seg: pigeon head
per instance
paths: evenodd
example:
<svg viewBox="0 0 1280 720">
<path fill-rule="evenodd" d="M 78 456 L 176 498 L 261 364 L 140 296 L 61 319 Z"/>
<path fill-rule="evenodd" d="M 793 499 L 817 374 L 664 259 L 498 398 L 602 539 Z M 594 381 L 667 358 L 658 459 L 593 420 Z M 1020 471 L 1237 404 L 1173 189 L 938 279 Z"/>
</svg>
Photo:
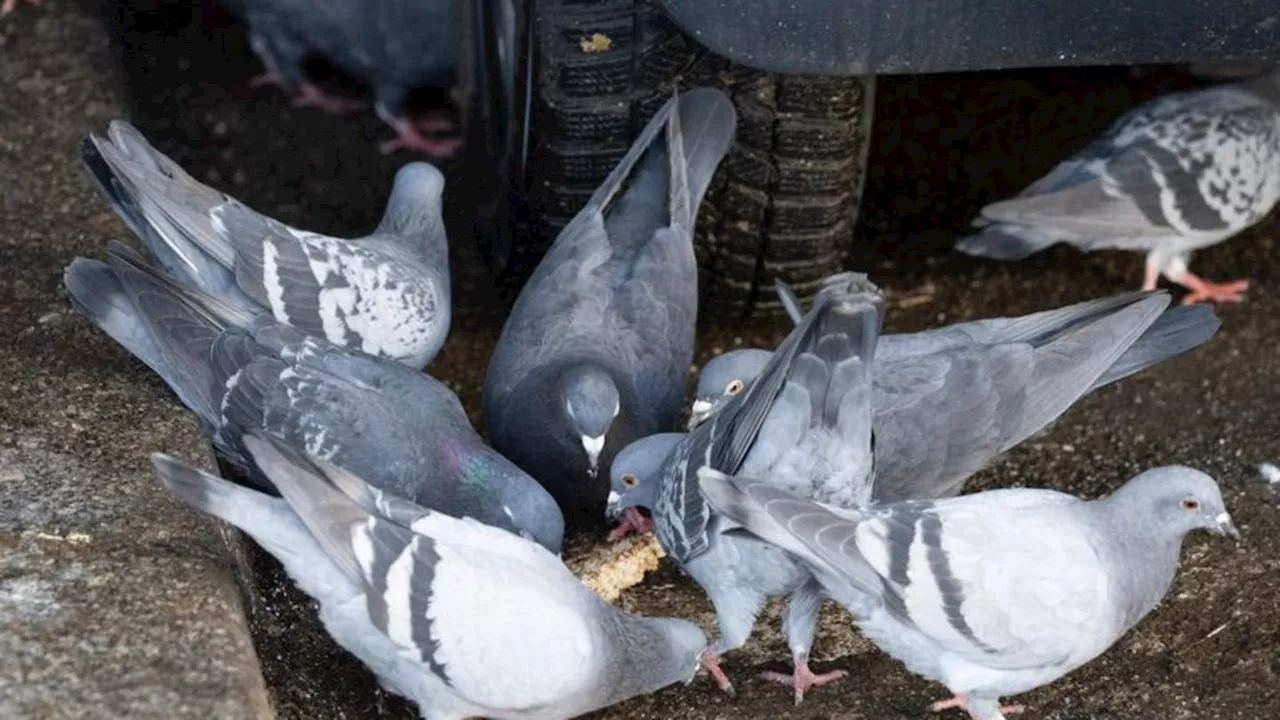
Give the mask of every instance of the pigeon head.
<svg viewBox="0 0 1280 720">
<path fill-rule="evenodd" d="M 417 236 L 425 233 L 433 237 L 445 238 L 442 216 L 442 197 L 445 181 L 440 171 L 432 165 L 424 162 L 412 162 L 401 167 L 396 173 L 391 194 L 376 234 Z"/>
<path fill-rule="evenodd" d="M 757 349 L 740 349 L 724 353 L 708 361 L 699 375 L 695 400 L 692 407 L 687 429 L 692 430 L 717 411 L 727 399 L 742 392 L 763 370 L 773 356 L 771 351 Z"/>
<path fill-rule="evenodd" d="M 659 433 L 638 440 L 625 447 L 615 456 L 610 470 L 611 488 L 609 496 L 607 512 L 610 517 L 616 517 L 629 508 L 642 508 L 651 509 L 656 505 L 663 464 L 679 442 L 687 436 L 683 433 Z"/>
<path fill-rule="evenodd" d="M 1168 466 L 1148 470 L 1134 477 L 1114 493 L 1111 501 L 1117 504 L 1122 515 L 1141 525 L 1145 520 L 1161 530 L 1179 538 L 1195 530 L 1202 530 L 1239 539 L 1239 534 L 1225 506 L 1219 487 L 1212 477 L 1200 471 L 1183 466 Z"/>
<path fill-rule="evenodd" d="M 561 554 L 565 523 L 562 512 L 551 495 L 535 483 L 530 482 L 509 482 L 500 486 L 499 493 L 503 512 L 508 516 L 520 535 L 537 543 L 556 555 Z M 528 478 L 513 465 L 512 470 L 519 473 L 518 477 Z"/>
<path fill-rule="evenodd" d="M 708 647 L 708 640 L 700 627 L 686 620 L 673 618 L 652 618 L 620 615 L 622 627 L 619 637 L 619 651 L 615 656 L 611 673 L 614 677 L 610 685 L 610 704 L 635 696 L 649 693 L 677 682 L 687 683 L 693 680 L 699 668 L 701 656 Z"/>
<path fill-rule="evenodd" d="M 562 390 L 563 408 L 568 427 L 580 444 L 587 459 L 588 473 L 592 478 L 598 474 L 600 457 L 605 445 L 608 432 L 621 407 L 618 389 L 611 375 L 603 369 L 591 364 L 580 364 L 567 369 L 562 378 Z"/>
</svg>

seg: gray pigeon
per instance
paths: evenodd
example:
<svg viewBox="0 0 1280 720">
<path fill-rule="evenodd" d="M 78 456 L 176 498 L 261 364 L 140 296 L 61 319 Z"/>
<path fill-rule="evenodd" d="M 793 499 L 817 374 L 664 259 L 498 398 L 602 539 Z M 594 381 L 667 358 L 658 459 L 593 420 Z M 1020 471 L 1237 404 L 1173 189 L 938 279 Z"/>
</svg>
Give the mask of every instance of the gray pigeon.
<svg viewBox="0 0 1280 720">
<path fill-rule="evenodd" d="M 880 502 L 945 497 L 959 493 L 966 479 L 1061 415 L 1087 391 L 1163 359 L 1170 348 L 1185 348 L 1210 336 L 1219 324 L 1210 307 L 1168 309 L 1167 292 L 1133 293 L 1015 319 L 967 323 L 925 333 L 898 336 L 896 344 L 875 349 L 868 381 L 875 439 L 874 484 L 851 486 L 848 496 L 816 499 L 856 505 L 861 492 Z M 793 444 L 796 433 L 806 432 L 811 414 L 775 389 L 757 391 L 771 374 L 810 373 L 775 354 L 763 374 L 689 435 L 661 434 L 642 439 L 621 451 L 611 467 L 612 511 L 645 506 L 653 511 L 660 541 L 678 560 L 697 557 L 708 545 L 706 510 L 694 499 L 673 502 L 671 489 L 689 484 L 687 479 L 706 462 L 706 453 L 688 447 L 746 443 L 764 459 Z M 703 570 L 700 582 L 716 604 L 721 628 L 734 628 L 718 648 L 729 649 L 745 641 L 764 597 L 792 593 L 783 583 L 742 591 L 751 573 L 764 572 L 742 560 L 749 554 L 739 548 L 740 558 L 723 561 L 732 568 Z M 806 583 L 792 597 L 786 626 L 798 670 L 792 678 L 799 697 L 810 678 L 802 654 L 807 651 L 818 606 L 816 589 Z M 733 416 L 750 407 L 777 420 L 756 430 Z M 838 466 L 835 456 L 809 454 L 813 474 Z M 713 450 L 713 469 L 741 473 L 720 462 Z M 1153 330 L 1163 314 L 1177 316 L 1162 329 Z M 762 556 L 756 562 L 776 567 L 776 559 Z M 1137 341 L 1151 332 L 1150 345 L 1140 346 Z M 788 348 L 803 322 L 782 345 Z M 839 290 L 828 284 L 818 295 Z"/>
<path fill-rule="evenodd" d="M 496 447 L 549 488 L 570 522 L 587 526 L 601 523 L 609 484 L 597 473 L 608 466 L 615 452 L 633 440 L 672 427 L 679 414 L 693 351 L 697 305 L 696 261 L 691 241 L 696 213 L 716 167 L 733 142 L 737 117 L 730 99 L 715 89 L 696 89 L 668 102 L 656 113 L 630 149 L 577 216 L 563 230 L 522 291 L 507 320 L 487 372 L 483 403 L 484 415 Z"/>
<path fill-rule="evenodd" d="M 397 133 L 397 138 L 379 145 L 384 154 L 400 149 L 417 150 L 434 157 L 453 156 L 461 144 L 452 121 L 447 114 L 433 113 L 417 123 L 406 117 L 404 105 L 410 90 L 421 87 L 449 88 L 455 82 L 458 47 L 452 0 L 234 0 L 230 8 L 249 24 L 249 44 L 267 70 L 253 81 L 254 85 L 274 84 L 294 95 L 293 105 L 317 107 L 335 115 L 364 106 L 361 102 L 329 95 L 307 79 L 305 61 L 309 55 L 322 55 L 343 71 L 369 83 L 373 90 L 377 115 Z M 441 132 L 453 132 L 453 136 L 439 137 Z"/>
<path fill-rule="evenodd" d="M 1261 220 L 1280 199 L 1280 71 L 1242 83 L 1181 92 L 1160 98 L 1126 113 L 1102 136 L 1015 197 L 986 206 L 975 225 L 985 229 L 957 244 L 958 251 L 1001 260 L 1018 260 L 1061 241 L 1085 251 L 1120 249 L 1147 253 L 1143 289 L 1154 289 L 1160 274 L 1189 290 L 1183 303 L 1203 301 L 1237 302 L 1248 287 L 1247 280 L 1217 284 L 1190 273 L 1187 263 L 1193 251 L 1217 244 Z"/>
<path fill-rule="evenodd" d="M 879 399 L 903 394 L 899 383 L 918 383 L 923 379 L 903 372 L 902 364 L 907 357 L 917 364 L 926 356 L 954 358 L 980 348 L 996 353 L 998 346 L 1031 345 L 1033 351 L 1049 356 L 1052 344 L 1067 337 L 1090 320 L 1105 317 L 1134 301 L 1140 294 L 1130 294 L 1090 301 L 1016 318 L 996 318 L 967 322 L 915 333 L 885 335 L 880 338 L 873 378 Z M 1081 393 L 1080 397 L 1206 342 L 1221 324 L 1208 306 L 1168 308 L 1128 347 L 1108 370 Z M 688 427 L 694 428 L 757 377 L 773 356 L 771 351 L 746 347 L 724 353 L 708 361 L 699 374 Z M 937 363 L 937 371 L 945 373 L 952 371 L 950 363 Z M 920 389 L 937 390 L 923 382 Z"/>
<path fill-rule="evenodd" d="M 570 718 L 693 677 L 707 640 L 695 624 L 680 619 L 634 617 L 608 604 L 582 585 L 555 556 L 533 543 L 469 519 L 456 519 L 377 490 L 351 473 L 264 435 L 250 435 L 243 440 L 255 463 L 282 493 L 279 499 L 198 471 L 162 454 L 152 458 L 163 484 L 184 502 L 239 527 L 281 562 L 298 586 L 318 601 L 320 618 L 334 639 L 372 669 L 386 689 L 414 700 L 426 720 L 457 720 L 480 717 L 510 720 Z"/>
<path fill-rule="evenodd" d="M 79 257 L 66 269 L 64 282 L 76 308 L 161 376 L 187 407 L 197 414 L 222 458 L 261 483 L 239 442 L 245 430 L 264 429 L 368 479 L 379 488 L 456 517 L 466 516 L 532 538 L 557 553 L 561 545 L 564 522 L 553 499 L 537 482 L 484 443 L 472 428 L 457 397 L 443 383 L 401 364 L 347 350 L 260 316 L 237 317 L 234 307 L 194 290 L 185 290 L 145 265 L 139 256 L 117 242 L 109 250 L 107 263 Z"/>
<path fill-rule="evenodd" d="M 450 326 L 450 289 L 447 239 L 441 215 L 444 178 L 437 169 L 426 163 L 409 163 L 398 171 L 382 222 L 371 235 L 352 241 L 294 229 L 256 212 L 229 196 L 201 184 L 156 149 L 129 123 L 114 121 L 106 138 L 90 135 L 81 144 L 82 158 L 100 192 L 142 241 L 172 279 L 236 305 L 243 313 L 271 315 L 275 320 L 344 347 L 397 360 L 417 369 L 426 366 L 442 347 Z"/>
<path fill-rule="evenodd" d="M 883 311 L 883 296 L 863 275 L 848 274 L 843 284 L 824 286 L 807 316 L 784 341 L 759 379 L 689 435 L 659 434 L 634 443 L 617 456 L 611 470 L 614 490 L 609 502 L 614 510 L 632 506 L 651 507 L 657 536 L 663 547 L 707 593 L 715 608 L 720 638 L 704 658 L 704 665 L 727 693 L 733 688 L 719 667 L 719 655 L 742 645 L 749 637 L 757 615 L 768 596 L 791 596 L 784 627 L 796 667 L 793 676 L 769 676 L 793 684 L 798 703 L 806 689 L 835 680 L 844 673 L 812 674 L 807 661 L 822 594 L 806 568 L 792 558 L 758 542 L 720 535 L 718 521 L 702 500 L 694 476 L 703 465 L 734 473 L 778 475 L 787 472 L 804 484 L 794 487 L 809 496 L 852 506 L 868 503 L 871 495 L 871 392 L 869 375 Z"/>
<path fill-rule="evenodd" d="M 1183 536 L 1198 529 L 1239 538 L 1214 480 L 1200 471 L 1174 465 L 1143 472 L 1106 498 L 1090 501 L 1042 488 L 996 490 L 932 502 L 902 502 L 851 511 L 822 505 L 779 488 L 777 477 L 766 485 L 704 469 L 698 474 L 705 499 L 717 513 L 806 563 L 827 592 L 851 612 L 863 634 L 914 672 L 946 685 L 956 697 L 935 704 L 932 709 L 963 708 L 976 720 L 1000 720 L 1021 708 L 1000 706 L 999 698 L 1048 684 L 1101 654 L 1160 603 L 1175 578 Z"/>
</svg>

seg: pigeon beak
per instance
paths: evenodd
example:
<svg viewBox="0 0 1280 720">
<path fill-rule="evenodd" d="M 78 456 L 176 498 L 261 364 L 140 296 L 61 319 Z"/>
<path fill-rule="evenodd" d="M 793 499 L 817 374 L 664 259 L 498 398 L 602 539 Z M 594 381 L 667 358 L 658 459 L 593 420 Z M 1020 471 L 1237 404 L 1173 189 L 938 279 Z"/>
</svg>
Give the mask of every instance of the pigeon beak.
<svg viewBox="0 0 1280 720">
<path fill-rule="evenodd" d="M 1222 535 L 1228 536 L 1237 541 L 1241 540 L 1241 536 L 1228 513 L 1224 512 L 1214 518 L 1215 526 L 1215 532 Z"/>
<path fill-rule="evenodd" d="M 609 520 L 615 520 L 619 518 L 622 512 L 621 504 L 621 496 L 615 491 L 611 490 L 608 495 L 606 509 L 606 515 Z"/>
<path fill-rule="evenodd" d="M 687 430 L 692 431 L 708 417 L 714 405 L 713 401 L 701 399 L 696 399 L 692 405 L 690 416 L 687 426 Z"/>
<path fill-rule="evenodd" d="M 582 444 L 586 452 L 588 460 L 588 475 L 593 479 L 597 477 L 599 472 L 599 457 L 603 449 L 605 443 L 605 439 L 604 435 L 596 436 L 588 436 L 584 435 L 581 439 Z"/>
</svg>

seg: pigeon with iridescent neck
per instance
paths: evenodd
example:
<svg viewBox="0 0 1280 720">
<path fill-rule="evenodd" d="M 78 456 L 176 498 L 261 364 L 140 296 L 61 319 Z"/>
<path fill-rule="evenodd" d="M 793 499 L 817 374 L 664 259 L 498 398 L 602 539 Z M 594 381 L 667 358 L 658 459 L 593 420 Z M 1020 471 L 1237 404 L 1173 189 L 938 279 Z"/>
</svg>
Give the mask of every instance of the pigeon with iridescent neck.
<svg viewBox="0 0 1280 720">
<path fill-rule="evenodd" d="M 675 98 L 659 109 L 627 153 L 579 213 L 561 233 L 523 289 L 508 318 L 487 372 L 482 409 L 496 448 L 541 481 L 557 499 L 570 523 L 589 528 L 603 523 L 608 488 L 607 469 L 616 451 L 637 438 L 671 428 L 677 419 L 692 357 L 697 306 L 697 279 L 692 237 L 696 213 L 716 168 L 734 140 L 736 116 L 732 102 L 720 91 L 700 88 Z"/>
<path fill-rule="evenodd" d="M 469 422 L 461 403 L 447 386 L 424 373 L 400 363 L 348 350 L 273 321 L 269 316 L 242 313 L 232 304 L 180 285 L 146 264 L 144 258 L 120 243 L 110 245 L 106 262 L 79 257 L 65 270 L 64 283 L 75 307 L 138 359 L 155 371 L 199 418 L 220 457 L 266 490 L 272 489 L 249 460 L 238 438 L 250 430 L 266 430 L 364 477 L 376 487 L 457 517 L 468 517 L 531 538 L 557 553 L 561 545 L 564 521 L 553 499 L 536 481 L 484 443 Z"/>
</svg>

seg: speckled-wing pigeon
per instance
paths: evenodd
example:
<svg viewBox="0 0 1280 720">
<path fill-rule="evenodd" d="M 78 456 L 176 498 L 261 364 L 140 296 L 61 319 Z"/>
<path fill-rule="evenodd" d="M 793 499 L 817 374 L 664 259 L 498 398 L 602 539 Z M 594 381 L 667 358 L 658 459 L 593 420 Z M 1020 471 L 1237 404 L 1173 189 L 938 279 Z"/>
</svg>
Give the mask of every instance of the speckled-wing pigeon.
<svg viewBox="0 0 1280 720">
<path fill-rule="evenodd" d="M 792 469 L 793 489 L 829 501 L 858 506 L 871 498 L 871 386 L 869 376 L 883 311 L 881 292 L 862 275 L 849 274 L 843 282 L 820 290 L 813 308 L 784 341 L 759 379 L 689 435 L 659 434 L 637 441 L 618 454 L 611 471 L 614 488 L 611 507 L 643 506 L 651 508 L 657 536 L 665 550 L 705 589 L 716 610 L 720 636 L 703 663 L 727 692 L 732 686 L 717 665 L 720 653 L 742 646 L 751 633 L 757 614 L 769 596 L 792 596 L 785 625 L 797 671 L 785 681 L 794 684 L 798 702 L 806 688 L 828 682 L 843 674 L 813 675 L 806 662 L 821 597 L 807 570 L 790 557 L 760 543 L 719 535 L 717 521 L 701 498 L 694 473 L 703 465 L 734 473 L 778 474 L 783 468 Z"/>
<path fill-rule="evenodd" d="M 1184 303 L 1206 300 L 1229 302 L 1240 301 L 1248 281 L 1214 283 L 1192 274 L 1187 267 L 1192 252 L 1221 242 L 1261 220 L 1280 199 L 1280 70 L 1250 81 L 1183 92 L 1159 98 L 1123 115 L 1102 137 L 1031 185 L 1015 198 L 987 205 L 974 225 L 985 229 L 956 245 L 964 253 L 1004 260 L 1018 260 L 1061 241 L 1083 250 L 1118 249 L 1145 252 L 1147 257 L 1143 289 L 1154 289 L 1160 274 L 1189 290 Z"/>
<path fill-rule="evenodd" d="M 183 501 L 239 527 L 276 558 L 304 591 L 319 601 L 319 616 L 332 637 L 369 667 L 386 689 L 414 700 L 425 720 L 456 720 L 479 717 L 512 720 L 545 720 L 573 717 L 693 677 L 707 640 L 695 624 L 680 619 L 634 617 L 608 604 L 582 585 L 555 556 L 533 543 L 469 519 L 455 519 L 375 489 L 355 475 L 267 436 L 252 434 L 243 441 L 252 458 L 283 496 L 276 498 L 195 470 L 166 455 L 152 457 L 163 484 Z"/>
<path fill-rule="evenodd" d="M 450 325 L 450 287 L 447 240 L 441 214 L 442 174 L 427 163 L 410 163 L 399 169 L 382 221 L 372 234 L 361 239 L 343 240 L 293 228 L 258 213 L 229 196 L 201 184 L 156 149 L 129 123 L 114 121 L 106 138 L 90 135 L 81 145 L 82 158 L 100 192 L 142 241 L 173 280 L 218 297 L 251 314 L 270 314 L 275 320 L 344 347 L 397 360 L 417 369 L 426 366 L 443 345 Z"/>
<path fill-rule="evenodd" d="M 568 521 L 588 526 L 603 522 L 608 482 L 597 475 L 619 449 L 635 439 L 670 428 L 677 419 L 692 357 L 697 306 L 696 264 L 692 240 L 696 212 L 718 164 L 732 143 L 737 118 L 731 101 L 716 89 L 698 89 L 672 99 L 657 112 L 623 159 L 557 239 L 520 294 L 507 321 L 487 371 L 483 408 L 496 447 L 543 483 L 559 501 Z"/>
<path fill-rule="evenodd" d="M 1004 720 L 999 697 L 1024 692 L 1053 681 L 1100 655 L 1160 602 L 1175 576 L 1183 536 L 1198 528 L 1239 538 L 1214 480 L 1200 471 L 1174 465 L 1142 472 L 1108 497 L 1091 501 L 1044 489 L 998 489 L 934 502 L 902 502 L 851 511 L 822 505 L 786 491 L 777 477 L 764 484 L 703 469 L 699 481 L 706 500 L 717 513 L 744 529 L 803 561 L 830 595 L 848 608 L 863 634 L 914 672 L 946 685 L 957 697 L 935 704 L 932 709 L 963 708 L 976 720 Z"/>
<path fill-rule="evenodd" d="M 238 439 L 247 430 L 264 429 L 368 479 L 375 486 L 452 516 L 465 516 L 530 537 L 558 553 L 564 524 L 554 500 L 538 483 L 487 445 L 473 430 L 457 397 L 442 383 L 402 364 L 350 351 L 273 322 L 268 316 L 236 316 L 236 308 L 195 290 L 186 290 L 146 266 L 139 256 L 117 242 L 109 250 L 107 263 L 79 257 L 67 268 L 64 281 L 72 301 L 80 311 L 163 378 L 187 407 L 197 414 L 221 456 L 260 482 Z"/>
<path fill-rule="evenodd" d="M 351 76 L 367 81 L 373 89 L 377 115 L 397 133 L 397 138 L 379 145 L 384 154 L 399 149 L 416 150 L 437 158 L 455 154 L 460 145 L 452 119 L 437 112 L 416 123 L 406 116 L 404 105 L 410 91 L 420 87 L 449 88 L 455 80 L 458 48 L 457 31 L 452 0 L 232 0 L 229 8 L 248 23 L 250 47 L 267 68 L 265 73 L 252 81 L 254 85 L 275 84 L 293 95 L 293 105 L 316 107 L 336 115 L 365 106 L 359 101 L 329 95 L 307 78 L 305 63 L 308 55 L 322 55 Z"/>
</svg>

